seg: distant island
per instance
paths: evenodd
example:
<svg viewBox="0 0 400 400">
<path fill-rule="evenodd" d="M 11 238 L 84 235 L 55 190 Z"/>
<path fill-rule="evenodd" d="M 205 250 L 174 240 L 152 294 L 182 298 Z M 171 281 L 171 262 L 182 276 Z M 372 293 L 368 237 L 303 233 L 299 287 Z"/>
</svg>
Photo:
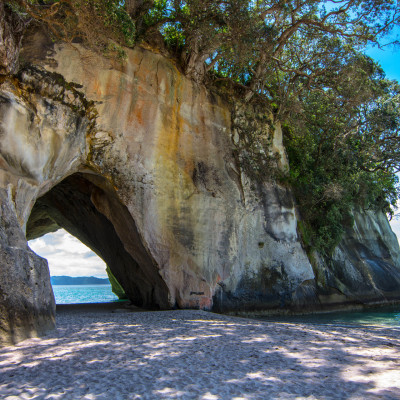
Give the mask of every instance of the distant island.
<svg viewBox="0 0 400 400">
<path fill-rule="evenodd" d="M 108 278 L 97 278 L 92 276 L 90 277 L 81 277 L 59 276 L 53 276 L 49 279 L 51 279 L 51 284 L 54 285 L 97 285 L 110 284 L 110 282 Z"/>
</svg>

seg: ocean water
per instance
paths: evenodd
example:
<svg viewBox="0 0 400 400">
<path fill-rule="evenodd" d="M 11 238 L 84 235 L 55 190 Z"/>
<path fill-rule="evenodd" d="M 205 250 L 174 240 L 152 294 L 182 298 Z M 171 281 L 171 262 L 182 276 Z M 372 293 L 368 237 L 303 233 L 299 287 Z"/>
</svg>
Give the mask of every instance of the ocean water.
<svg viewBox="0 0 400 400">
<path fill-rule="evenodd" d="M 373 325 L 400 328 L 400 305 L 371 308 L 361 311 L 345 311 L 325 313 L 304 315 L 288 316 L 281 316 L 261 317 L 257 319 L 280 322 L 299 323 L 322 324 L 328 324 L 340 326 L 369 325 Z"/>
<path fill-rule="evenodd" d="M 259 319 L 278 322 L 323 324 L 328 324 L 340 326 L 369 325 L 387 326 L 400 328 L 400 305 L 393 305 L 384 307 L 372 308 L 362 311 L 344 311 L 327 313 L 287 316 L 255 317 Z M 56 304 L 102 303 L 119 301 L 118 297 L 111 291 L 111 285 L 53 285 Z"/>
<path fill-rule="evenodd" d="M 111 289 L 111 285 L 53 285 L 53 291 L 55 296 L 56 304 L 67 304 L 90 303 L 99 303 L 108 302 L 119 301 L 118 297 L 113 293 Z"/>
</svg>

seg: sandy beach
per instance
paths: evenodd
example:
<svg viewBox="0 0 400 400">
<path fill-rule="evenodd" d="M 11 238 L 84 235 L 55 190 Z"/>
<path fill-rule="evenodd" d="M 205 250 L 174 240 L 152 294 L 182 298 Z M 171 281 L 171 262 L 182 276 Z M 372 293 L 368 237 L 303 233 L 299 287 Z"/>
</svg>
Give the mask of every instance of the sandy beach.
<svg viewBox="0 0 400 400">
<path fill-rule="evenodd" d="M 57 312 L 58 329 L 44 338 L 27 340 L 15 346 L 0 349 L 0 399 L 16 399 L 207 399 L 400 399 L 400 329 L 373 327 L 341 327 L 317 325 L 274 323 L 213 314 L 201 311 L 186 310 L 154 312 L 134 312 L 113 307 L 95 308 L 60 307 Z"/>
</svg>

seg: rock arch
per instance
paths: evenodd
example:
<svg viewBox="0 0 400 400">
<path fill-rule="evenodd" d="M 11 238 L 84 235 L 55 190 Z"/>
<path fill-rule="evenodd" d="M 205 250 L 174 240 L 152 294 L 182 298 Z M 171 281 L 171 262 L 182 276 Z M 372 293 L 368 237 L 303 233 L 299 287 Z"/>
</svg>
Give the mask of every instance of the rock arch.
<svg viewBox="0 0 400 400">
<path fill-rule="evenodd" d="M 111 185 L 102 177 L 92 174 L 75 173 L 59 183 L 44 195 L 37 199 L 27 224 L 27 240 L 33 239 L 58 227 L 62 227 L 85 244 L 103 259 L 119 282 L 130 300 L 137 306 L 163 309 L 168 308 L 168 288 L 158 272 L 157 264 L 145 247 L 132 217 L 125 205 L 121 203 Z"/>
<path fill-rule="evenodd" d="M 143 243 L 135 222 L 128 209 L 120 200 L 113 185 L 98 172 L 94 173 L 88 160 L 91 147 L 88 143 L 91 126 L 90 104 L 72 86 L 66 86 L 60 75 L 43 72 L 35 67 L 20 72 L 19 77 L 3 79 L 0 83 L 0 305 L 0 345 L 17 342 L 27 337 L 40 335 L 55 327 L 55 304 L 46 260 L 35 254 L 28 246 L 27 240 L 40 236 L 61 226 L 77 237 L 104 259 L 134 304 L 144 307 L 171 308 L 167 287 L 157 268 L 157 264 Z"/>
<path fill-rule="evenodd" d="M 169 60 L 142 48 L 128 50 L 125 64 L 117 66 L 100 56 L 75 47 L 57 45 L 47 52 L 51 59 L 31 59 L 31 65 L 0 81 L 0 191 L 3 219 L 0 223 L 0 283 L 1 287 L 0 314 L 1 337 L 5 343 L 41 333 L 54 327 L 55 309 L 46 262 L 30 250 L 26 241 L 61 225 L 103 257 L 132 301 L 138 305 L 147 306 L 229 310 L 277 307 L 284 301 L 313 297 L 313 287 L 303 295 L 302 284 L 314 280 L 313 271 L 296 233 L 296 220 L 293 199 L 288 189 L 262 182 L 256 188 L 242 170 L 237 156 L 238 146 L 232 126 L 232 110 L 227 102 L 185 78 Z M 285 160 L 280 131 L 269 132 L 273 137 L 274 150 Z M 29 60 L 30 55 L 42 53 L 34 50 L 22 54 Z"/>
</svg>

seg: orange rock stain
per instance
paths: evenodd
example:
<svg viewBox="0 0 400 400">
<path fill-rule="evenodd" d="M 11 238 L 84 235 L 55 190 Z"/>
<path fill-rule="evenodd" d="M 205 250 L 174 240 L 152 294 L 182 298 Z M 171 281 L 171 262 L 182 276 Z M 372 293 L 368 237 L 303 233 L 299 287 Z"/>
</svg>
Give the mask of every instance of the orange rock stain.
<svg viewBox="0 0 400 400">
<path fill-rule="evenodd" d="M 93 90 L 97 97 L 98 95 L 99 99 L 102 95 L 102 92 L 100 83 L 98 79 L 94 79 L 93 84 Z"/>
</svg>

